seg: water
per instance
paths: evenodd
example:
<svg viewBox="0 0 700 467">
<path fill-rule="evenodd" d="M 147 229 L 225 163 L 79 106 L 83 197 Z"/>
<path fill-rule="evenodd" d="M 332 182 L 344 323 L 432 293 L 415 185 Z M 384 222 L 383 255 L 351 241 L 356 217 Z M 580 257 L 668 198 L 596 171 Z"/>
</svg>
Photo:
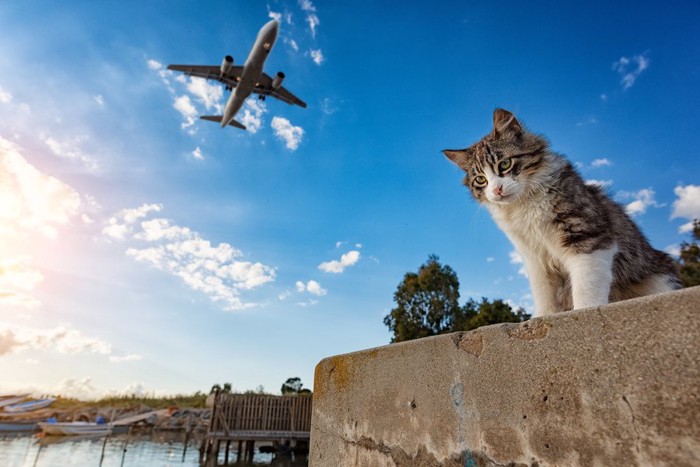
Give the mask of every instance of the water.
<svg viewBox="0 0 700 467">
<path fill-rule="evenodd" d="M 41 440 L 31 435 L 0 437 L 0 466 L 5 467 L 134 467 L 192 467 L 199 466 L 199 439 L 191 439 L 188 444 L 186 453 L 184 453 L 185 437 L 183 433 L 155 432 L 151 434 L 135 435 L 116 435 L 106 438 L 62 437 L 49 437 Z M 235 447 L 238 443 L 232 443 L 232 449 L 229 458 L 230 465 L 242 466 L 307 467 L 307 459 L 274 459 L 272 454 L 256 454 L 252 462 L 236 463 Z M 221 451 L 220 462 L 223 465 L 224 455 Z"/>
</svg>

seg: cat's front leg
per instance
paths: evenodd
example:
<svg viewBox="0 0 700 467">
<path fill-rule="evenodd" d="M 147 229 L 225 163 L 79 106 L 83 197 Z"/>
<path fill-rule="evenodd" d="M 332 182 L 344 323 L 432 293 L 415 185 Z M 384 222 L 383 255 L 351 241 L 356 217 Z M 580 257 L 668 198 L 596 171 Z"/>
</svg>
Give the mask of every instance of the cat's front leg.
<svg viewBox="0 0 700 467">
<path fill-rule="evenodd" d="M 556 294 L 556 290 L 551 281 L 544 266 L 540 262 L 533 260 L 525 260 L 525 264 L 532 293 L 535 306 L 535 316 L 542 316 L 549 315 L 561 310 L 557 302 Z"/>
<path fill-rule="evenodd" d="M 608 303 L 613 276 L 612 270 L 614 257 L 617 251 L 617 246 L 606 249 L 597 250 L 591 253 L 569 255 L 565 260 L 565 264 L 570 276 L 574 309 L 603 305 Z"/>
</svg>

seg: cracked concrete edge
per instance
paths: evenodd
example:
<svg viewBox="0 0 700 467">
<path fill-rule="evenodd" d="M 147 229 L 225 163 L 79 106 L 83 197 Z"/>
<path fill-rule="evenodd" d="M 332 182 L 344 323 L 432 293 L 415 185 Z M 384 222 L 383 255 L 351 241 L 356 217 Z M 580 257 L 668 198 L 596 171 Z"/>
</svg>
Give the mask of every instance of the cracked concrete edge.
<svg viewBox="0 0 700 467">
<path fill-rule="evenodd" d="M 526 323 L 493 325 L 473 331 L 439 336 L 322 359 L 316 369 L 310 466 L 355 466 L 434 465 L 438 466 L 465 465 L 603 465 L 623 461 L 630 465 L 700 465 L 700 407 L 697 394 L 687 387 L 700 387 L 699 350 L 700 287 L 530 320 Z"/>
</svg>

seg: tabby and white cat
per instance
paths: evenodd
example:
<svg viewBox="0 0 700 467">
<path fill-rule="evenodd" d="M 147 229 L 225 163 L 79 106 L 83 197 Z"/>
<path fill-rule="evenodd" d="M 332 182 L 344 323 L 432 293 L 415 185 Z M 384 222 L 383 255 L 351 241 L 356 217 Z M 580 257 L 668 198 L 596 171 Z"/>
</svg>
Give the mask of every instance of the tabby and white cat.
<svg viewBox="0 0 700 467">
<path fill-rule="evenodd" d="M 560 311 L 600 305 L 621 300 L 680 288 L 676 265 L 668 255 L 651 247 L 642 233 L 620 205 L 611 200 L 598 186 L 586 184 L 568 160 L 550 150 L 546 138 L 527 131 L 510 112 L 496 108 L 493 117 L 493 130 L 479 142 L 464 150 L 445 150 L 444 154 L 466 173 L 464 183 L 477 201 L 487 207 L 495 221 L 510 239 L 524 260 L 534 299 L 536 315 L 545 315 Z"/>
</svg>

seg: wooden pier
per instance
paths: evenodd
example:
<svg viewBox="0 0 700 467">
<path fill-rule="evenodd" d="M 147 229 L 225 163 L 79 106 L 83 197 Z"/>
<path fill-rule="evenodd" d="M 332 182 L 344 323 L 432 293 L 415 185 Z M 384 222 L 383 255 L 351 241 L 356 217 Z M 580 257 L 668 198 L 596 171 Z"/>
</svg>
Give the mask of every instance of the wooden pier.
<svg viewBox="0 0 700 467">
<path fill-rule="evenodd" d="M 312 407 L 312 396 L 309 394 L 281 396 L 250 394 L 232 394 L 220 392 L 216 395 L 209 427 L 200 449 L 200 465 L 213 466 L 217 464 L 222 445 L 224 445 L 224 462 L 228 464 L 229 450 L 233 441 L 237 442 L 237 460 L 252 459 L 256 441 L 275 442 L 283 446 L 287 443 L 291 448 L 299 441 L 308 442 L 310 436 Z"/>
</svg>

